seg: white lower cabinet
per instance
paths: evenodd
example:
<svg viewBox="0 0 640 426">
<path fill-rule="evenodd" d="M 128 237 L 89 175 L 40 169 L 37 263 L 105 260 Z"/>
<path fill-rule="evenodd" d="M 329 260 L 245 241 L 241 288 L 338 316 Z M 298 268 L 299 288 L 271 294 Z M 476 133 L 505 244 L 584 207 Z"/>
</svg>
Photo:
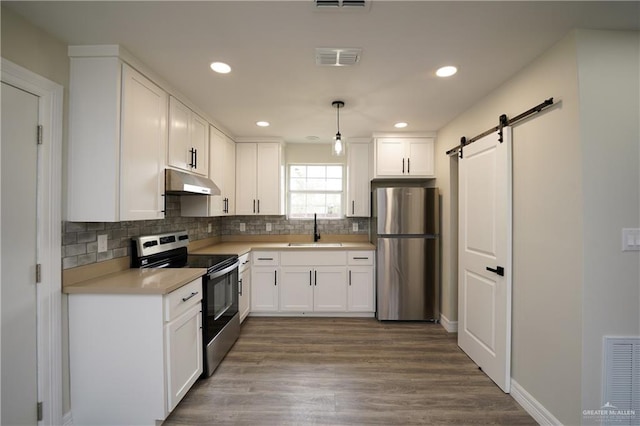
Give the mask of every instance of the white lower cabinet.
<svg viewBox="0 0 640 426">
<path fill-rule="evenodd" d="M 279 290 L 278 284 L 279 262 L 279 252 L 252 252 L 251 282 L 251 312 L 277 312 L 279 308 L 278 300 Z"/>
<path fill-rule="evenodd" d="M 368 313 L 372 315 L 375 311 L 374 296 L 375 292 L 373 266 L 373 251 L 298 251 L 288 250 L 279 252 L 253 252 L 254 265 L 252 269 L 252 313 L 257 314 L 283 313 L 292 314 L 331 314 Z M 268 266 L 255 267 L 255 262 L 267 262 Z"/>
<path fill-rule="evenodd" d="M 250 254 L 248 253 L 239 257 L 240 264 L 239 271 L 239 304 L 240 322 L 242 323 L 249 313 L 251 308 L 251 271 Z"/>
<path fill-rule="evenodd" d="M 167 295 L 155 294 L 70 294 L 68 298 L 69 326 L 70 389 L 73 420 L 75 424 L 111 425 L 118 424 L 154 425 L 164 420 L 203 372 L 202 321 L 201 304 L 203 279 L 199 278 Z"/>
<path fill-rule="evenodd" d="M 315 274 L 313 306 L 315 312 L 343 312 L 347 311 L 347 285 L 346 278 L 347 274 L 345 266 L 320 266 L 315 268 Z"/>
<path fill-rule="evenodd" d="M 348 284 L 347 295 L 348 305 L 347 310 L 351 312 L 371 312 L 375 311 L 375 290 L 372 284 L 374 279 L 374 272 L 373 267 L 365 266 L 349 266 L 348 271 Z"/>
</svg>

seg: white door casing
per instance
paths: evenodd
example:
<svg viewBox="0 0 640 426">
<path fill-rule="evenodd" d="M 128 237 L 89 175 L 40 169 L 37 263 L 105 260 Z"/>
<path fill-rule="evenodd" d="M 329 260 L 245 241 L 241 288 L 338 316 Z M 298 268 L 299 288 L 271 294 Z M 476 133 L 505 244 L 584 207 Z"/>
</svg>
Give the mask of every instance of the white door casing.
<svg viewBox="0 0 640 426">
<path fill-rule="evenodd" d="M 41 280 L 38 285 L 37 298 L 37 346 L 38 392 L 39 400 L 43 402 L 41 425 L 55 425 L 62 424 L 62 354 L 61 287 L 61 195 L 63 91 L 62 86 L 11 62 L 1 58 L 1 74 L 3 82 L 32 94 L 38 97 L 38 120 L 42 128 L 42 144 L 38 147 L 37 204 L 37 249 L 36 258 L 41 267 Z M 2 382 L 0 393 L 8 392 L 12 387 Z M 5 245 L 4 236 L 0 236 L 3 245 Z M 4 297 L 0 292 L 0 300 Z M 3 116 L 2 123 L 6 123 Z"/>
<path fill-rule="evenodd" d="M 512 190 L 511 127 L 503 127 L 503 142 L 499 142 L 499 136 L 497 132 L 487 136 L 463 148 L 463 156 L 459 161 L 459 317 L 458 344 L 485 373 L 506 393 L 510 393 L 511 297 L 511 286 L 512 264 L 511 260 L 512 230 Z M 504 269 L 501 276 L 498 266 Z"/>
</svg>

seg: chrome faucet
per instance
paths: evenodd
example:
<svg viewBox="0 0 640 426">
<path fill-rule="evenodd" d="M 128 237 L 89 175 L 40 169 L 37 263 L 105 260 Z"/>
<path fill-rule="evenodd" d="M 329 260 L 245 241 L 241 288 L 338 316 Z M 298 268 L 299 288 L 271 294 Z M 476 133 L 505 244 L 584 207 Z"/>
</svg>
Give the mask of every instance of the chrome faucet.
<svg viewBox="0 0 640 426">
<path fill-rule="evenodd" d="M 317 242 L 321 237 L 318 231 L 317 220 L 317 214 L 314 213 L 314 242 Z"/>
</svg>

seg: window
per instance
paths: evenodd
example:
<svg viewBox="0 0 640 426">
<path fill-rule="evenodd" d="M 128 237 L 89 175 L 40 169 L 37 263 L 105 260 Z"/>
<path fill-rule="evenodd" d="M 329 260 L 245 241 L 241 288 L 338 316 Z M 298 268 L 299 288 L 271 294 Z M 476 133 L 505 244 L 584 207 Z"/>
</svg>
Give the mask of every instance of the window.
<svg viewBox="0 0 640 426">
<path fill-rule="evenodd" d="M 343 180 L 344 167 L 340 165 L 326 165 L 290 164 L 288 172 L 288 217 L 293 218 L 312 218 L 315 212 L 319 218 L 342 218 L 343 190 Z"/>
</svg>

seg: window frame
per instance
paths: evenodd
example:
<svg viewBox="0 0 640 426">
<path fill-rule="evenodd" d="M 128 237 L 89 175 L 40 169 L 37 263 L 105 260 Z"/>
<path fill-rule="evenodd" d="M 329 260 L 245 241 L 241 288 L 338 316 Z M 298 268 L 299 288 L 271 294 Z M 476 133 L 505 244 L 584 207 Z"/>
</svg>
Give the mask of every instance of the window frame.
<svg viewBox="0 0 640 426">
<path fill-rule="evenodd" d="M 345 205 L 346 193 L 346 164 L 342 163 L 334 163 L 324 162 L 320 163 L 300 162 L 294 162 L 286 164 L 286 215 L 287 219 L 304 220 L 313 220 L 313 217 L 300 217 L 292 216 L 291 211 L 291 195 L 295 193 L 314 194 L 322 193 L 323 194 L 340 194 L 340 211 L 338 217 L 328 217 L 318 216 L 318 219 L 327 220 L 340 220 L 346 217 Z M 326 167 L 331 166 L 341 167 L 341 190 L 325 190 L 321 191 L 313 190 L 291 190 L 291 170 L 293 166 L 322 166 Z"/>
</svg>

